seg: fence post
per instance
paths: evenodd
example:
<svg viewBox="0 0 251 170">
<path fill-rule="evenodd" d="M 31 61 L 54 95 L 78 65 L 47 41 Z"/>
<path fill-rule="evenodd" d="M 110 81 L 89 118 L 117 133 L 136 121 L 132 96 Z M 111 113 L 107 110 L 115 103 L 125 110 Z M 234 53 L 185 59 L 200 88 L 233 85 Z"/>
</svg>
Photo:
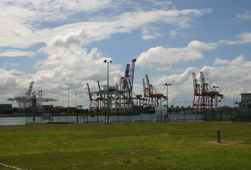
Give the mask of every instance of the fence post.
<svg viewBox="0 0 251 170">
<path fill-rule="evenodd" d="M 217 140 L 219 144 L 220 142 L 220 130 L 217 130 Z"/>
</svg>

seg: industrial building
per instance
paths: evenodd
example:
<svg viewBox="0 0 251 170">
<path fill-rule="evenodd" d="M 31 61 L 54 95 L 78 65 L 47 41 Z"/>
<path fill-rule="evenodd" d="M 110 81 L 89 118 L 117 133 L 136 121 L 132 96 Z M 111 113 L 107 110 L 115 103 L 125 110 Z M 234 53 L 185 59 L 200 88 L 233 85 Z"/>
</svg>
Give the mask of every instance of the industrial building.
<svg viewBox="0 0 251 170">
<path fill-rule="evenodd" d="M 239 111 L 241 112 L 245 112 L 251 110 L 251 93 L 242 93 L 241 96 L 241 102 L 239 102 Z"/>
</svg>

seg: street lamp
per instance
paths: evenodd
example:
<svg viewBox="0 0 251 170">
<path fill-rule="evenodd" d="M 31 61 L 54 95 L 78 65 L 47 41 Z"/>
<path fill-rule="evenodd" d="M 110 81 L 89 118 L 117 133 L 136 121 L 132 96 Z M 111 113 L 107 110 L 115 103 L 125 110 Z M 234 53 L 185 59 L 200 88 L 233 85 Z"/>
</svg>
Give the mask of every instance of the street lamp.
<svg viewBox="0 0 251 170">
<path fill-rule="evenodd" d="M 169 84 L 165 83 L 165 84 L 167 87 L 167 99 L 166 97 L 167 103 L 167 121 L 168 119 L 168 86 L 171 86 L 171 84 Z"/>
<path fill-rule="evenodd" d="M 68 115 L 69 113 L 69 87 L 68 89 Z"/>
<path fill-rule="evenodd" d="M 77 93 L 75 93 L 76 95 L 76 105 L 75 103 L 76 106 L 76 110 L 77 108 Z"/>
<path fill-rule="evenodd" d="M 217 97 L 216 94 L 217 96 L 216 92 L 216 88 L 219 88 L 219 86 L 213 86 L 214 89 L 215 87 L 215 108 L 217 108 Z"/>
<path fill-rule="evenodd" d="M 107 123 L 109 123 L 109 63 L 112 63 L 112 60 L 104 60 L 105 63 L 107 63 Z"/>
</svg>

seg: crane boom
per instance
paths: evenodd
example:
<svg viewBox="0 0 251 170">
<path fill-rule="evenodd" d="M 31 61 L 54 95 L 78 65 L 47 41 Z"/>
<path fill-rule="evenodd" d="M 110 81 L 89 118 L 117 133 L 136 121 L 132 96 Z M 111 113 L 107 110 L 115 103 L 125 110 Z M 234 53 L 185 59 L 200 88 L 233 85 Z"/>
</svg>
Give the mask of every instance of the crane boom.
<svg viewBox="0 0 251 170">
<path fill-rule="evenodd" d="M 99 91 L 101 90 L 99 81 L 97 81 L 98 85 Z M 100 94 L 101 99 L 102 98 L 102 94 Z"/>
<path fill-rule="evenodd" d="M 34 82 L 34 81 L 30 83 L 29 89 L 26 93 L 26 94 L 28 98 L 31 94 Z"/>
<path fill-rule="evenodd" d="M 88 82 L 87 84 L 89 97 L 91 101 L 92 99 L 91 94 Z"/>
</svg>

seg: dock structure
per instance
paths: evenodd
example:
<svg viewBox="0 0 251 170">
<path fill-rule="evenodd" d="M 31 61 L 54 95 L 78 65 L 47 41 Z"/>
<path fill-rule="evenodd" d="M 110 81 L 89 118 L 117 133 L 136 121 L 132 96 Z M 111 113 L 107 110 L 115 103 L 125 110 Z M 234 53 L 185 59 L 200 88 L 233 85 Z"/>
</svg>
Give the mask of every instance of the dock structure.
<svg viewBox="0 0 251 170">
<path fill-rule="evenodd" d="M 108 86 L 110 87 L 104 86 L 102 90 L 100 87 L 99 81 L 97 81 L 99 90 L 95 92 L 91 92 L 90 89 L 88 82 L 87 84 L 88 90 L 90 102 L 89 100 L 89 111 L 96 112 L 104 112 L 108 109 L 113 112 L 129 112 L 133 111 L 133 108 L 136 103 L 134 101 L 133 86 L 134 74 L 136 58 L 131 61 L 131 64 L 127 64 L 124 77 L 120 78 L 119 82 L 117 82 L 115 86 Z"/>
<path fill-rule="evenodd" d="M 39 109 L 40 107 L 42 110 L 43 104 L 43 102 L 47 102 L 58 101 L 58 99 L 48 98 L 43 98 L 42 94 L 43 90 L 38 91 L 38 93 L 35 92 L 37 91 L 32 91 L 33 86 L 34 82 L 33 80 L 30 84 L 28 91 L 24 94 L 24 95 L 11 98 L 8 98 L 7 100 L 12 102 L 16 101 L 18 103 L 18 107 L 19 109 L 24 108 L 28 108 L 35 107 Z"/>
<path fill-rule="evenodd" d="M 127 64 L 124 76 L 117 82 L 115 86 L 104 86 L 102 90 L 100 87 L 99 81 L 97 81 L 99 90 L 95 92 L 91 92 L 88 82 L 87 84 L 89 96 L 89 111 L 94 112 L 103 112 L 107 111 L 107 107 L 111 112 L 120 113 L 125 113 L 138 111 L 144 108 L 152 108 L 162 106 L 162 101 L 166 97 L 161 93 L 159 93 L 153 85 L 149 83 L 149 79 L 146 73 L 146 80 L 147 84 L 146 86 L 143 78 L 143 95 L 135 95 L 133 92 L 133 86 L 135 66 L 136 59 L 133 59 L 130 64 Z"/>
<path fill-rule="evenodd" d="M 198 84 L 197 81 L 195 73 L 192 73 L 194 90 L 193 105 L 193 111 L 196 112 L 203 112 L 208 109 L 212 110 L 213 109 L 213 105 L 216 109 L 218 106 L 218 97 L 220 98 L 224 98 L 224 95 L 216 91 L 216 88 L 220 88 L 217 86 L 213 86 L 213 89 L 207 82 L 206 84 L 205 79 L 202 71 L 201 70 L 200 75 L 201 84 Z"/>
</svg>

